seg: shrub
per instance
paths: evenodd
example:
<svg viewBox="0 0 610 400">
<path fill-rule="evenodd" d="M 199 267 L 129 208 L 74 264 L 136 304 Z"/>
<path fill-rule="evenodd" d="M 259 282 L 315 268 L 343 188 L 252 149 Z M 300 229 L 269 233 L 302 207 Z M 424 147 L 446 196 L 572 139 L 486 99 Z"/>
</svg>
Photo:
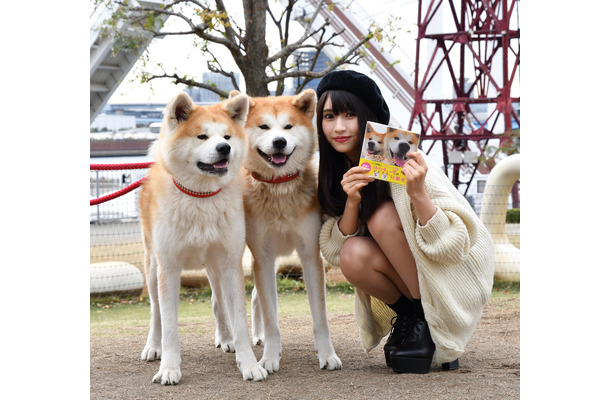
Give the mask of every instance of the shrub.
<svg viewBox="0 0 610 400">
<path fill-rule="evenodd" d="M 509 209 L 508 211 L 507 209 L 506 222 L 509 223 L 520 223 L 520 209 Z"/>
</svg>

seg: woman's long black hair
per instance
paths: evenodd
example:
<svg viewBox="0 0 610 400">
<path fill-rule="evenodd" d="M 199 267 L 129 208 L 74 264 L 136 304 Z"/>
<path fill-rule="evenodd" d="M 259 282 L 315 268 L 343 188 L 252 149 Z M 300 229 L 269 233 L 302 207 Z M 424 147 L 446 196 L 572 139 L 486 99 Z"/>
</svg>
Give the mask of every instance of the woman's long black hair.
<svg viewBox="0 0 610 400">
<path fill-rule="evenodd" d="M 332 112 L 336 115 L 346 112 L 353 112 L 357 115 L 360 132 L 358 148 L 361 149 L 364 138 L 364 132 L 367 121 L 378 122 L 378 118 L 360 98 L 349 92 L 341 90 L 330 90 L 323 93 L 318 100 L 317 109 L 317 125 L 320 155 L 318 178 L 318 198 L 323 212 L 333 217 L 340 217 L 344 211 L 347 195 L 340 184 L 344 174 L 351 168 L 357 165 L 352 163 L 347 156 L 336 151 L 327 140 L 322 129 L 323 110 L 326 99 L 330 96 L 332 104 Z M 366 226 L 366 222 L 377 208 L 382 201 L 390 198 L 389 184 L 385 181 L 375 180 L 362 189 L 362 199 L 359 216 L 360 226 Z"/>
</svg>

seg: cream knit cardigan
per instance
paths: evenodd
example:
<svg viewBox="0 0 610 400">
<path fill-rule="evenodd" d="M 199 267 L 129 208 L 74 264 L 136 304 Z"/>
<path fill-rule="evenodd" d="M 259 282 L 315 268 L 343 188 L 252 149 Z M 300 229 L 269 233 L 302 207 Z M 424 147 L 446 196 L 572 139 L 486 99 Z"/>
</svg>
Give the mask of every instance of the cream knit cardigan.
<svg viewBox="0 0 610 400">
<path fill-rule="evenodd" d="M 438 363 L 450 362 L 461 356 L 482 314 L 483 309 L 489 298 L 493 284 L 494 262 L 493 242 L 489 233 L 462 194 L 457 191 L 441 169 L 424 156 L 429 167 L 424 186 L 438 210 L 425 226 L 420 225 L 413 206 L 404 186 L 391 183 L 391 195 L 397 209 L 406 237 L 416 261 L 424 311 L 436 347 L 434 361 Z M 376 347 L 391 328 L 391 319 L 396 313 L 381 301 L 356 290 L 355 316 L 360 329 L 361 343 L 367 352 Z M 350 236 L 344 236 L 338 228 L 338 218 L 325 217 L 320 236 L 321 253 L 329 264 L 340 266 L 340 251 L 344 243 Z"/>
</svg>

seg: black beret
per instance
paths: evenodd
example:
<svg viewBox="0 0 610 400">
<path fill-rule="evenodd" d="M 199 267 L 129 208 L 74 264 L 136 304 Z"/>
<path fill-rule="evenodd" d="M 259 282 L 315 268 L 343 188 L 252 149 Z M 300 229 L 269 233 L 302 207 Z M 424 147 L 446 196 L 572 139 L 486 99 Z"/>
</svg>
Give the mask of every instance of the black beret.
<svg viewBox="0 0 610 400">
<path fill-rule="evenodd" d="M 341 71 L 333 71 L 323 77 L 318 86 L 316 92 L 318 99 L 325 92 L 329 90 L 342 90 L 350 92 L 360 98 L 364 103 L 368 105 L 378 118 L 380 123 L 388 124 L 390 119 L 390 112 L 378 86 L 372 79 L 365 75 L 355 71 L 349 70 L 343 70 Z"/>
</svg>

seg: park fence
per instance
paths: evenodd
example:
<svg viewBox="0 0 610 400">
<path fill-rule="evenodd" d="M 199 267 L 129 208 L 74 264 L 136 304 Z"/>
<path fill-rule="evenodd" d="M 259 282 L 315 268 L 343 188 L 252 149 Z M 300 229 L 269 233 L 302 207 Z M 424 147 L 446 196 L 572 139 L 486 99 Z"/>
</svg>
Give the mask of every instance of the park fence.
<svg viewBox="0 0 610 400">
<path fill-rule="evenodd" d="M 148 175 L 148 169 L 153 162 L 124 164 L 90 164 L 90 292 L 92 296 L 123 295 L 140 295 L 145 288 L 144 267 L 144 254 L 139 217 L 139 188 Z M 498 210 L 509 217 L 502 216 L 502 222 L 495 222 L 488 228 L 494 238 L 500 237 L 500 243 L 496 243 L 496 264 L 502 263 L 502 258 L 498 261 L 498 252 L 505 252 L 507 257 L 518 258 L 520 245 L 520 229 L 518 209 L 512 209 L 512 198 L 501 197 L 487 200 L 493 204 L 487 210 Z M 204 271 L 183 274 L 182 283 L 188 286 L 198 286 L 206 283 Z M 499 220 L 481 214 L 480 198 L 476 203 L 469 199 L 475 211 L 484 220 Z M 251 255 L 247 248 L 243 261 L 244 271 L 251 273 Z M 518 265 L 516 271 L 503 274 L 503 279 L 519 280 Z M 287 264 L 299 263 L 295 254 L 285 259 Z M 504 224 L 507 217 L 509 222 Z"/>
</svg>

